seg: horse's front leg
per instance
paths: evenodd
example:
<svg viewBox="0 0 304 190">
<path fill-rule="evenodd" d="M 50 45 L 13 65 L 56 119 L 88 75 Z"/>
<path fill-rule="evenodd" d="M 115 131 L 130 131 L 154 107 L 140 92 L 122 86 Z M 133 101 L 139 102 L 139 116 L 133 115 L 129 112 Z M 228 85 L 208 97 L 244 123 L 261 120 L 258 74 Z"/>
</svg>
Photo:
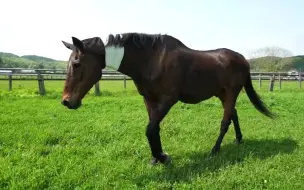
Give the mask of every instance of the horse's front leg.
<svg viewBox="0 0 304 190">
<path fill-rule="evenodd" d="M 158 161 L 165 165 L 169 163 L 170 163 L 171 160 L 169 156 L 163 152 L 160 136 L 160 123 L 170 109 L 176 102 L 170 101 L 171 100 L 165 101 L 152 101 L 145 98 L 144 100 L 148 111 L 149 117 L 149 123 L 147 126 L 146 130 L 146 134 L 152 154 L 153 158 L 151 164 L 155 165 Z"/>
<path fill-rule="evenodd" d="M 154 121 L 150 121 L 147 127 L 146 131 L 146 135 L 149 142 L 149 143 L 153 158 L 151 162 L 152 165 L 154 165 L 159 161 L 164 164 L 168 164 L 170 161 L 171 160 L 169 156 L 163 152 L 160 136 L 160 128 L 159 123 L 158 123 Z"/>
</svg>

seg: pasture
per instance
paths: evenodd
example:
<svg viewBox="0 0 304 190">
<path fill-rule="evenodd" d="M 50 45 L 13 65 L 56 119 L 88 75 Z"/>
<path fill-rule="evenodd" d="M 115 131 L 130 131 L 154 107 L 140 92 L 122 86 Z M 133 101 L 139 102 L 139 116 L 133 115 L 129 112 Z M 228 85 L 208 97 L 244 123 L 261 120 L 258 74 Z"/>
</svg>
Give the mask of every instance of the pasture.
<svg viewBox="0 0 304 190">
<path fill-rule="evenodd" d="M 235 134 L 232 123 L 222 143 L 220 154 L 213 158 L 208 157 L 218 135 L 223 111 L 219 99 L 213 98 L 196 105 L 192 105 L 179 103 L 173 107 L 161 124 L 161 135 L 164 151 L 169 153 L 173 160 L 172 165 L 167 167 L 160 165 L 152 168 L 149 164 L 151 157 L 149 148 L 145 133 L 148 118 L 142 98 L 138 95 L 132 81 L 128 81 L 126 90 L 124 90 L 122 81 L 100 81 L 101 96 L 95 96 L 93 88 L 83 101 L 83 106 L 78 110 L 68 110 L 60 104 L 63 81 L 45 81 L 47 94 L 43 97 L 39 96 L 37 81 L 13 81 L 13 91 L 8 92 L 8 81 L 0 81 L 0 189 L 7 189 L 190 189 L 300 189 L 304 184 L 304 139 L 304 132 L 303 128 L 304 118 L 304 90 L 298 88 L 298 82 L 284 82 L 280 91 L 276 86 L 273 92 L 268 92 L 268 84 L 259 89 L 256 81 L 254 84 L 255 88 L 270 109 L 280 117 L 276 120 L 270 120 L 258 112 L 253 106 L 244 92 L 239 96 L 236 107 L 238 111 L 241 129 L 243 134 L 244 143 L 240 145 L 234 144 Z"/>
</svg>

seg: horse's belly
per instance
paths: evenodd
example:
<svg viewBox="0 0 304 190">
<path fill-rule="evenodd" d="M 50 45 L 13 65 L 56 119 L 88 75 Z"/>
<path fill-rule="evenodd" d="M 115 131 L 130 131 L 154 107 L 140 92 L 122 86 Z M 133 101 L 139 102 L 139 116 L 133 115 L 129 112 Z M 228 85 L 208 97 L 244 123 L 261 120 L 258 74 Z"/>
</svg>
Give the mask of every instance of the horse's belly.
<svg viewBox="0 0 304 190">
<path fill-rule="evenodd" d="M 218 94 L 219 90 L 213 88 L 208 90 L 209 89 L 199 88 L 198 86 L 198 88 L 190 90 L 189 90 L 186 92 L 182 92 L 180 95 L 180 101 L 183 101 L 181 102 L 186 103 L 195 104 L 208 99 Z"/>
<path fill-rule="evenodd" d="M 180 101 L 181 101 L 185 103 L 198 103 L 204 100 L 206 100 L 214 96 L 218 95 L 222 87 L 221 86 L 219 82 L 216 78 L 211 78 L 214 80 L 202 80 L 203 77 L 198 78 L 197 76 L 196 80 L 189 80 L 185 82 L 180 94 Z"/>
<path fill-rule="evenodd" d="M 189 95 L 181 94 L 183 95 L 181 95 L 179 100 L 184 103 L 192 104 L 196 104 L 204 100 L 211 98 L 213 96 L 207 96 L 201 97 Z"/>
</svg>

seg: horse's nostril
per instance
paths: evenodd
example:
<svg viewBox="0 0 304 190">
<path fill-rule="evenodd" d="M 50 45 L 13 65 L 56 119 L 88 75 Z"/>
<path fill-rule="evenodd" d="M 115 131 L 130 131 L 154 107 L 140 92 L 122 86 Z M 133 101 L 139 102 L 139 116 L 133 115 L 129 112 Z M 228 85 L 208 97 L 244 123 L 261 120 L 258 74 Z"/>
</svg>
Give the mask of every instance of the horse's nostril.
<svg viewBox="0 0 304 190">
<path fill-rule="evenodd" d="M 64 106 L 68 106 L 69 102 L 67 100 L 63 100 L 62 103 Z"/>
</svg>

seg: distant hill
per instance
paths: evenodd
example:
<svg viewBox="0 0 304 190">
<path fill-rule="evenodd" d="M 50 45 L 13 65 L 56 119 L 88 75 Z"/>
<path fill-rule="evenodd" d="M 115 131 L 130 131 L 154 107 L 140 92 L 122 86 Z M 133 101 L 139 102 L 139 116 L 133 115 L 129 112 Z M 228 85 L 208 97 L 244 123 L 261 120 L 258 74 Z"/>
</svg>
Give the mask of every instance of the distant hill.
<svg viewBox="0 0 304 190">
<path fill-rule="evenodd" d="M 20 57 L 16 55 L 11 53 L 0 52 L 0 57 Z"/>
<path fill-rule="evenodd" d="M 23 68 L 42 69 L 66 69 L 66 61 L 60 61 L 45 57 L 34 55 L 30 55 L 18 56 L 14 54 L 10 53 L 8 53 L 0 52 L 0 68 Z"/>
<path fill-rule="evenodd" d="M 292 63 L 290 64 L 290 68 L 300 69 L 301 68 L 303 72 L 304 70 L 304 55 L 297 55 L 299 56 L 294 56 L 293 59 Z"/>
<path fill-rule="evenodd" d="M 32 55 L 23 55 L 25 56 L 20 56 L 23 58 L 34 61 L 41 61 L 48 62 L 52 62 L 57 61 L 53 59 L 40 56 Z"/>
<path fill-rule="evenodd" d="M 38 68 L 45 69 L 66 69 L 66 61 L 60 61 L 45 57 L 34 55 L 30 55 L 18 56 L 12 53 L 8 53 L 0 52 L 0 68 L 29 68 L 38 69 Z M 302 69 L 304 72 L 304 55 L 295 56 L 286 58 L 272 57 L 270 56 L 253 59 L 248 60 L 250 64 L 252 71 L 272 71 L 273 63 L 284 63 L 284 66 L 279 70 L 283 71 L 287 71 L 293 69 L 298 69 L 296 70 Z"/>
</svg>

